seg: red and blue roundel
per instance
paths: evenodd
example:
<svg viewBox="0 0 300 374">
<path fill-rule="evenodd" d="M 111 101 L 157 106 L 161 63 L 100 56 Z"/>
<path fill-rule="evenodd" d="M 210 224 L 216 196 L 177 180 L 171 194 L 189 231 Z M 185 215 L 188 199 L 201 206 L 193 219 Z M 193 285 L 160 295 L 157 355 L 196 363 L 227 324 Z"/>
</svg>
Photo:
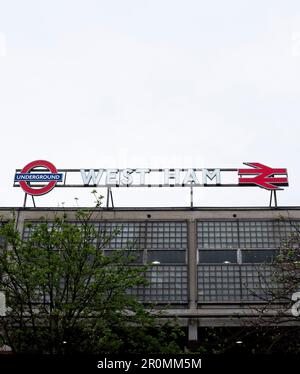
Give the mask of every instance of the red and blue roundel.
<svg viewBox="0 0 300 374">
<path fill-rule="evenodd" d="M 43 195 L 51 191 L 55 187 L 57 182 L 61 182 L 63 179 L 63 174 L 58 172 L 55 166 L 51 162 L 43 160 L 36 160 L 26 165 L 20 172 L 15 174 L 15 178 L 14 181 L 19 183 L 24 192 L 30 195 L 37 196 Z M 41 184 L 35 188 L 31 185 L 35 183 Z M 40 168 L 41 169 L 47 169 L 41 172 Z M 38 168 L 40 170 L 34 170 Z M 45 186 L 45 182 L 47 183 Z"/>
</svg>

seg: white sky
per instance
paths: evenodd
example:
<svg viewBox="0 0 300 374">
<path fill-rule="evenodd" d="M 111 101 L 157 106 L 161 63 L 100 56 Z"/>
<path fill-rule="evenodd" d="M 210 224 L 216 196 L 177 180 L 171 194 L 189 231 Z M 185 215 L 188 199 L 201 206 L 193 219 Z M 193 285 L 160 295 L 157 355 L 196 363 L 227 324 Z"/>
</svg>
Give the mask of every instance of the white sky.
<svg viewBox="0 0 300 374">
<path fill-rule="evenodd" d="M 54 163 L 57 168 L 188 167 L 243 167 L 243 162 L 254 161 L 288 169 L 290 186 L 278 194 L 279 205 L 299 205 L 300 77 L 300 1 L 253 0 L 249 1 L 146 0 L 0 0 L 0 109 L 1 145 L 0 206 L 20 206 L 23 202 L 23 191 L 12 187 L 14 171 L 37 159 L 45 159 Z M 195 192 L 195 205 L 229 206 L 268 205 L 269 193 L 259 188 L 213 189 L 197 188 Z M 189 188 L 173 190 L 119 190 L 114 193 L 115 205 L 139 205 L 176 206 L 189 204 Z M 75 205 L 74 197 L 78 197 L 80 205 L 94 202 L 89 189 L 71 190 L 57 188 L 47 195 L 36 200 L 38 206 Z"/>
</svg>

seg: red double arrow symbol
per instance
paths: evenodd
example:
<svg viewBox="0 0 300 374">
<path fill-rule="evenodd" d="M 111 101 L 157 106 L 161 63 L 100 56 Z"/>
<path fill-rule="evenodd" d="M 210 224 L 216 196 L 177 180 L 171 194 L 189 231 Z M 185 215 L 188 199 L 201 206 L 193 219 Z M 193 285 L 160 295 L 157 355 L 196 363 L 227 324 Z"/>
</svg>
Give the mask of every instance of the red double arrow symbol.
<svg viewBox="0 0 300 374">
<path fill-rule="evenodd" d="M 281 189 L 277 186 L 288 186 L 287 169 L 281 168 L 272 168 L 257 162 L 247 162 L 249 163 L 243 163 L 255 169 L 238 169 L 239 176 L 244 175 L 254 175 L 254 177 L 250 178 L 239 177 L 239 184 L 247 186 L 256 185 L 263 188 L 270 190 L 277 190 Z M 286 175 L 286 177 L 275 177 L 275 175 Z"/>
</svg>

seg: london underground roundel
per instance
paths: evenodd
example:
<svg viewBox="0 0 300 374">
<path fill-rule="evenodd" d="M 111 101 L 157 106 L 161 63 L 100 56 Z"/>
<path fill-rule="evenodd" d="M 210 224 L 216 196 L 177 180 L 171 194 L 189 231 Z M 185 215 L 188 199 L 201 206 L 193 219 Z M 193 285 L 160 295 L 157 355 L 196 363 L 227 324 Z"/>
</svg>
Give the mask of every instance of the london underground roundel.
<svg viewBox="0 0 300 374">
<path fill-rule="evenodd" d="M 33 196 L 38 196 L 43 195 L 51 191 L 55 187 L 57 183 L 62 181 L 63 174 L 58 172 L 55 166 L 51 162 L 44 160 L 37 160 L 31 162 L 24 167 L 20 172 L 15 174 L 15 182 L 18 182 L 20 186 L 24 191 L 26 193 Z M 34 188 L 34 183 L 39 183 L 39 185 Z"/>
</svg>

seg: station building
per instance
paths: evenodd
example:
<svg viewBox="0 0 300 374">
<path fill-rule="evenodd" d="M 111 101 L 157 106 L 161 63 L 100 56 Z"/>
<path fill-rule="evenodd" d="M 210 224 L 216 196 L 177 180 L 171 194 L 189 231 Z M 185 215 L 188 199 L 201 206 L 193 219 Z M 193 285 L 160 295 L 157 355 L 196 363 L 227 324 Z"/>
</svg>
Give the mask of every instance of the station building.
<svg viewBox="0 0 300 374">
<path fill-rule="evenodd" d="M 119 227 L 120 233 L 112 239 L 105 250 L 107 254 L 114 250 L 127 248 L 129 243 L 134 243 L 133 249 L 136 254 L 136 262 L 151 264 L 146 276 L 149 282 L 148 286 L 140 286 L 129 291 L 137 296 L 140 301 L 146 304 L 154 304 L 166 307 L 166 316 L 176 316 L 181 325 L 187 328 L 189 341 L 197 341 L 199 328 L 204 327 L 231 327 L 245 325 L 250 318 L 255 318 L 256 305 L 263 302 L 260 296 L 263 291 L 262 280 L 267 281 L 271 279 L 272 269 L 270 263 L 277 253 L 281 242 L 290 235 L 293 230 L 300 222 L 300 207 L 250 207 L 210 208 L 101 208 L 95 212 L 94 224 L 109 234 Z M 77 209 L 71 208 L 13 208 L 16 212 L 18 228 L 24 236 L 29 235 L 29 229 L 24 222 L 38 223 L 42 217 L 50 220 L 66 211 L 70 219 L 75 218 Z M 0 213 L 3 218 L 11 216 L 11 208 L 1 208 Z"/>
</svg>

